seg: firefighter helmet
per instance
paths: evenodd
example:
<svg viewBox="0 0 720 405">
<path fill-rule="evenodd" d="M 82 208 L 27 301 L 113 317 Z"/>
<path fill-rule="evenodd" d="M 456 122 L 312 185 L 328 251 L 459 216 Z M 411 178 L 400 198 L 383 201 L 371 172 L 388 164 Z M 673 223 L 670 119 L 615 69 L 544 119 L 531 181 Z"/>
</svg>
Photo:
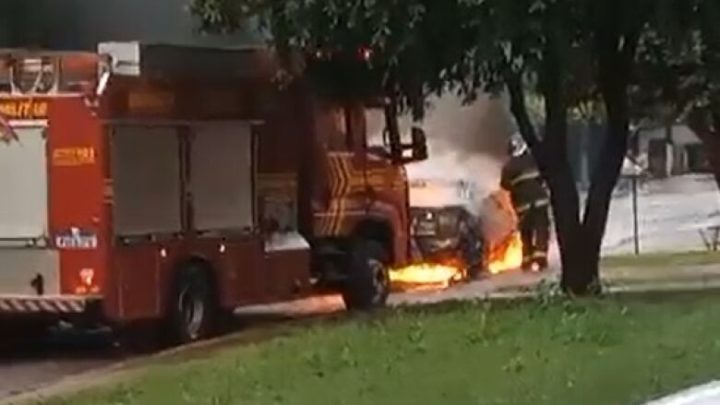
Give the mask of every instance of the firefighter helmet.
<svg viewBox="0 0 720 405">
<path fill-rule="evenodd" d="M 510 139 L 508 147 L 508 152 L 510 156 L 516 157 L 520 156 L 527 152 L 528 148 L 526 143 L 519 134 L 514 134 Z"/>
</svg>

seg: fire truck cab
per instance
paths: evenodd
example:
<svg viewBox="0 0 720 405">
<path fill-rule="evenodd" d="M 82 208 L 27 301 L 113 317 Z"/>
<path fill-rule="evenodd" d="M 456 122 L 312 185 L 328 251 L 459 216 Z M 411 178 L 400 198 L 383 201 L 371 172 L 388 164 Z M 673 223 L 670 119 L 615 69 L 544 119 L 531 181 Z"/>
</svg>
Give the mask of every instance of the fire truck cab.
<svg viewBox="0 0 720 405">
<path fill-rule="evenodd" d="M 366 142 L 365 99 L 339 102 L 319 96 L 302 76 L 277 86 L 277 59 L 266 49 L 209 49 L 129 42 L 100 44 L 96 53 L 0 51 L 0 136 L 0 189 L 0 329 L 15 320 L 65 321 L 81 325 L 107 325 L 120 330 L 141 323 L 161 324 L 177 344 L 207 337 L 238 306 L 284 301 L 327 290 L 341 292 L 349 309 L 368 310 L 384 304 L 389 292 L 388 268 L 408 263 L 410 242 L 407 180 L 403 163 L 426 158 L 424 134 L 415 130 L 411 144 L 403 145 L 398 134 L 389 137 L 385 148 L 369 148 Z"/>
</svg>

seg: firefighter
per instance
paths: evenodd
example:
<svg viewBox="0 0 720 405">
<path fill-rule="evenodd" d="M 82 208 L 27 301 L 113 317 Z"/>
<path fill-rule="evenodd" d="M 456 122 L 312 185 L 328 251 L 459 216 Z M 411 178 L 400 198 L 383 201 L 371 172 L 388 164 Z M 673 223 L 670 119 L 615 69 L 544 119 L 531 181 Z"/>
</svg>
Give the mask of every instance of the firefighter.
<svg viewBox="0 0 720 405">
<path fill-rule="evenodd" d="M 526 144 L 521 138 L 514 136 L 509 142 L 509 159 L 502 170 L 501 187 L 510 193 L 513 205 L 516 212 L 523 245 L 523 263 L 522 267 L 524 271 L 545 271 L 548 266 L 548 248 L 550 228 L 549 211 L 549 195 L 536 164 Z"/>
</svg>

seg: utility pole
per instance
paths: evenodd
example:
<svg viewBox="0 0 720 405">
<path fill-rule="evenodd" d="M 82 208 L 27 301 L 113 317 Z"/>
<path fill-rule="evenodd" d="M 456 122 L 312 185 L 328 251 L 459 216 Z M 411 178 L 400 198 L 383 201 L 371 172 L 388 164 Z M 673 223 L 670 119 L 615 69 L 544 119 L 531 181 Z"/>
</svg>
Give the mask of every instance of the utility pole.
<svg viewBox="0 0 720 405">
<path fill-rule="evenodd" d="M 634 251 L 635 255 L 640 255 L 639 225 L 638 210 L 638 179 L 640 174 L 639 165 L 637 164 L 639 155 L 639 136 L 641 130 L 639 126 L 633 133 L 631 139 L 632 144 L 631 148 L 633 168 L 631 175 L 632 197 L 633 232 L 634 244 Z"/>
<path fill-rule="evenodd" d="M 641 254 L 640 253 L 639 228 L 638 213 L 638 194 L 637 190 L 638 176 L 637 174 L 633 174 L 631 181 L 632 181 L 632 192 L 633 214 L 633 219 L 634 241 L 634 251 L 636 256 Z"/>
</svg>

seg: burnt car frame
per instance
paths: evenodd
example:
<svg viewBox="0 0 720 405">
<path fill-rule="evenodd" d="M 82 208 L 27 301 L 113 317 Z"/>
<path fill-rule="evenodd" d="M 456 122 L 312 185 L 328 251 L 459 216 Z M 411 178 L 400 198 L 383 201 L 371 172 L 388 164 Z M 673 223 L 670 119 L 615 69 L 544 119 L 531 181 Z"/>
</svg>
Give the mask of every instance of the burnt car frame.
<svg viewBox="0 0 720 405">
<path fill-rule="evenodd" d="M 458 266 L 463 274 L 463 279 L 475 279 L 481 276 L 487 269 L 486 256 L 486 244 L 482 235 L 480 220 L 461 205 L 448 205 L 439 207 L 414 207 L 410 208 L 411 220 L 411 230 L 414 247 L 424 262 L 439 264 L 450 264 Z"/>
</svg>

